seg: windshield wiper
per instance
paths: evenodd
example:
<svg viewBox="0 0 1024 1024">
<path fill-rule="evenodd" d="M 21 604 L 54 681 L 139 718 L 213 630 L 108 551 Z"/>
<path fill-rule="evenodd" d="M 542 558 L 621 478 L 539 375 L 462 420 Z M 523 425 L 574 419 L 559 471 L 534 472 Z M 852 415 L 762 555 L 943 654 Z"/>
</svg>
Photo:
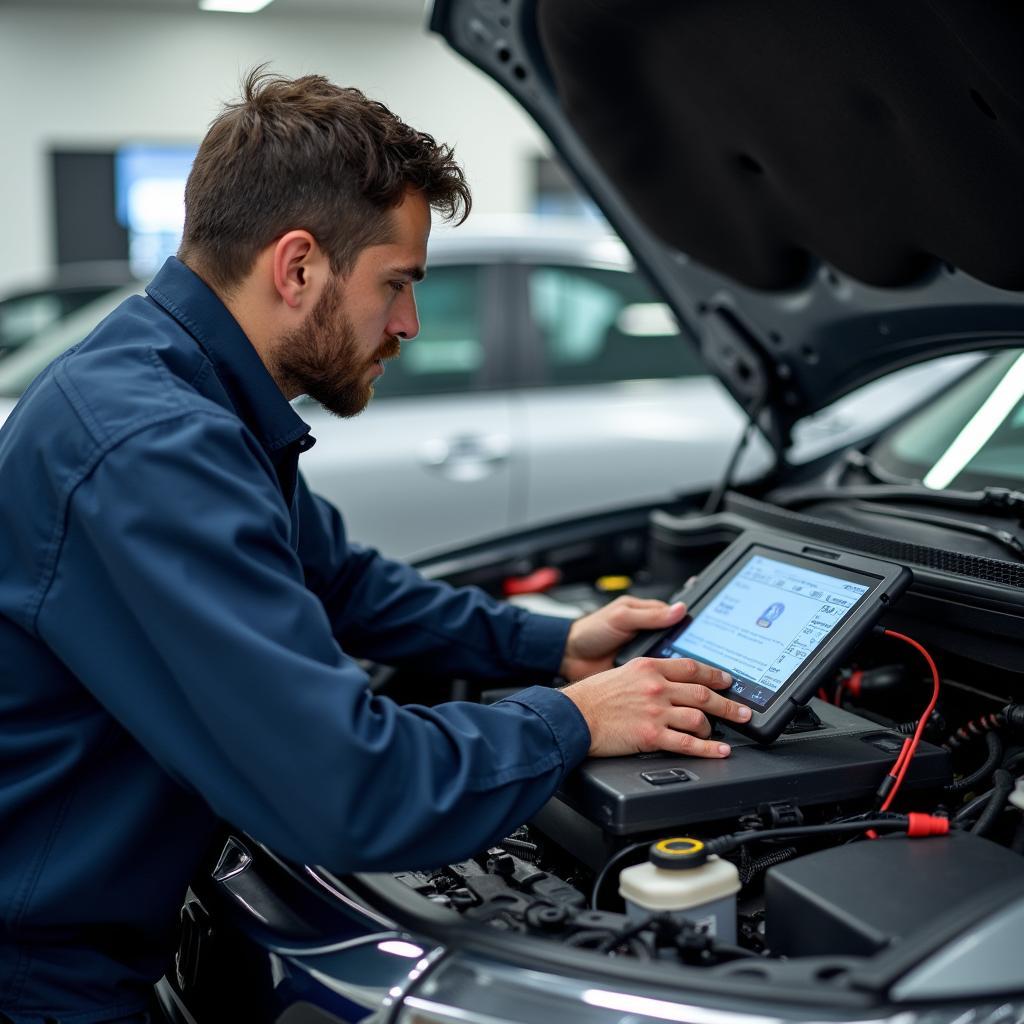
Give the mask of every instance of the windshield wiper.
<svg viewBox="0 0 1024 1024">
<path fill-rule="evenodd" d="M 936 526 L 981 537 L 1013 552 L 1019 559 L 1024 560 L 1024 544 L 1014 535 L 1008 531 L 982 524 L 969 522 L 949 516 L 862 501 L 857 501 L 852 504 L 853 508 L 871 513 L 891 516 L 905 520 Z"/>
<path fill-rule="evenodd" d="M 951 508 L 963 508 L 1011 512 L 1024 510 L 1024 492 L 1003 487 L 989 487 L 976 491 L 961 491 L 946 489 L 932 489 L 912 484 L 877 484 L 826 486 L 815 484 L 782 489 L 772 492 L 770 500 L 775 504 L 790 508 L 825 500 L 847 499 L 861 501 L 895 501 L 936 505 Z"/>
<path fill-rule="evenodd" d="M 898 476 L 885 470 L 871 457 L 857 450 L 850 450 L 825 483 L 815 483 L 777 490 L 772 493 L 771 500 L 776 504 L 791 508 L 815 502 L 840 498 L 868 502 L 897 502 L 1000 512 L 1024 512 L 1024 492 L 1010 488 L 989 486 L 980 490 L 968 491 L 929 488 L 911 479 Z M 846 485 L 842 481 L 845 470 L 853 467 L 858 468 L 879 483 Z"/>
</svg>

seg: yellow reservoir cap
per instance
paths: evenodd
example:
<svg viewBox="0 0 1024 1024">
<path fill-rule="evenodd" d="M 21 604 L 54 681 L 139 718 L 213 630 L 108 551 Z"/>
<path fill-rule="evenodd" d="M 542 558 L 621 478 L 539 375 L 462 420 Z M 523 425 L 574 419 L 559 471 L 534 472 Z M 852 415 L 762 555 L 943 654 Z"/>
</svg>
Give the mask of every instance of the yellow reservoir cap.
<svg viewBox="0 0 1024 1024">
<path fill-rule="evenodd" d="M 704 842 L 691 837 L 669 837 L 653 843 L 649 849 L 648 861 L 658 867 L 673 869 L 688 869 L 697 867 L 707 862 L 708 856 Z"/>
<path fill-rule="evenodd" d="M 625 575 L 606 575 L 598 578 L 595 583 L 596 588 L 601 591 L 607 593 L 626 591 L 632 584 L 632 578 Z"/>
</svg>

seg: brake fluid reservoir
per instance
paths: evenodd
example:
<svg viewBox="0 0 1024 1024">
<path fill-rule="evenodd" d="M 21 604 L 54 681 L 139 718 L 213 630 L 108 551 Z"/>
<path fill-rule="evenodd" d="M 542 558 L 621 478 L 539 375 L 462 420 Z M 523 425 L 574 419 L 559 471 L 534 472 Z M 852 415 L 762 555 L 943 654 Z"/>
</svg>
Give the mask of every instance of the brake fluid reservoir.
<svg viewBox="0 0 1024 1024">
<path fill-rule="evenodd" d="M 645 918 L 653 913 L 667 913 L 678 919 L 686 919 L 708 934 L 725 943 L 736 943 L 736 895 L 740 888 L 739 874 L 735 865 L 714 855 L 708 856 L 703 843 L 693 838 L 667 838 L 651 844 L 648 862 L 624 869 L 619 876 L 619 893 L 625 901 L 628 916 L 635 919 Z"/>
</svg>

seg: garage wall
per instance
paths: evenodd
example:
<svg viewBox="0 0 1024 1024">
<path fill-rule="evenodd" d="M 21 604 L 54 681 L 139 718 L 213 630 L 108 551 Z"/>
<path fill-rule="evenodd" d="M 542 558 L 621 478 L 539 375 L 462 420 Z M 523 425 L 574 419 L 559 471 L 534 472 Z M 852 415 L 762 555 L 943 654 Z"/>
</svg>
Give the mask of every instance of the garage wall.
<svg viewBox="0 0 1024 1024">
<path fill-rule="evenodd" d="M 453 55 L 438 37 L 428 36 L 419 21 L 405 18 L 243 16 L 196 12 L 182 14 L 0 8 L 0 290 L 44 272 L 54 261 L 49 151 L 53 147 L 113 147 L 124 141 L 198 141 L 222 101 L 235 97 L 241 71 L 268 59 L 275 70 L 291 75 L 317 71 L 342 84 L 355 84 L 412 124 L 455 146 L 474 187 L 475 210 L 485 213 L 525 211 L 531 199 L 531 158 L 544 149 L 533 124 L 485 77 Z"/>
</svg>

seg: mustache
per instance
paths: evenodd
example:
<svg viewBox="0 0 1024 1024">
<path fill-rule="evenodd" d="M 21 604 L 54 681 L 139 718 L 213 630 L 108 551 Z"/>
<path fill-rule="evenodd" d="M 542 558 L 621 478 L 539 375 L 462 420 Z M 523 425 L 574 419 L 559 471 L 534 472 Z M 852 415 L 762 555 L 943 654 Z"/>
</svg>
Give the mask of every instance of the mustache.
<svg viewBox="0 0 1024 1024">
<path fill-rule="evenodd" d="M 400 354 L 401 340 L 398 336 L 390 336 L 387 340 L 381 347 L 373 358 L 382 360 L 395 358 Z"/>
</svg>

